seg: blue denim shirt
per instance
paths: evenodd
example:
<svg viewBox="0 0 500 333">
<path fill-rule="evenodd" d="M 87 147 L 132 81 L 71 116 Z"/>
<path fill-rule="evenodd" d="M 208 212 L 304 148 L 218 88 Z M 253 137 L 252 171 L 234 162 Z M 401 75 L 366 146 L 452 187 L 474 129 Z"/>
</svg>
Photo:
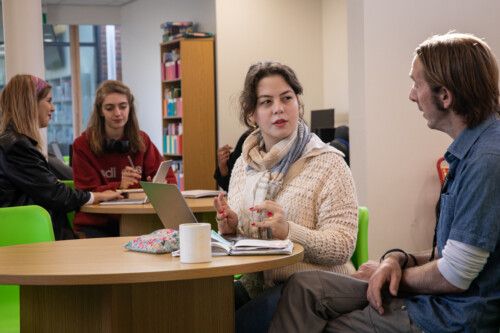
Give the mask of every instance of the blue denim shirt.
<svg viewBox="0 0 500 333">
<path fill-rule="evenodd" d="M 500 221 L 500 122 L 495 115 L 490 115 L 487 120 L 471 129 L 465 128 L 450 146 L 444 156 L 450 166 L 447 193 L 441 194 L 441 210 L 437 233 L 437 248 L 439 257 L 442 257 L 442 251 L 448 239 L 454 240 L 490 251 L 490 255 L 483 269 L 465 292 L 454 294 L 430 295 L 418 295 L 409 297 L 405 300 L 411 319 L 426 332 L 498 332 L 500 323 L 500 248 L 499 243 Z"/>
</svg>

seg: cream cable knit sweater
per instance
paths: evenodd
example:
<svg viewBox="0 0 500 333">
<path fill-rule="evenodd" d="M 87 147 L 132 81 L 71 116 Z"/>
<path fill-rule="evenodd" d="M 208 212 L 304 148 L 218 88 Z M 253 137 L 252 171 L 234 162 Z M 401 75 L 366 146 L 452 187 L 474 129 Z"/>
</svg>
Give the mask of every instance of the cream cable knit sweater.
<svg viewBox="0 0 500 333">
<path fill-rule="evenodd" d="M 350 171 L 339 152 L 334 149 L 317 155 L 311 154 L 300 158 L 305 160 L 298 175 L 283 186 L 275 198 L 275 202 L 281 205 L 290 227 L 289 238 L 294 242 L 301 244 L 305 250 L 304 261 L 285 267 L 273 270 L 273 281 L 284 281 L 296 271 L 317 269 L 345 274 L 354 273 L 354 268 L 350 260 L 356 243 L 358 220 L 358 202 L 354 182 Z M 231 175 L 228 199 L 229 206 L 239 215 L 246 178 L 247 164 L 241 156 L 237 161 Z"/>
</svg>

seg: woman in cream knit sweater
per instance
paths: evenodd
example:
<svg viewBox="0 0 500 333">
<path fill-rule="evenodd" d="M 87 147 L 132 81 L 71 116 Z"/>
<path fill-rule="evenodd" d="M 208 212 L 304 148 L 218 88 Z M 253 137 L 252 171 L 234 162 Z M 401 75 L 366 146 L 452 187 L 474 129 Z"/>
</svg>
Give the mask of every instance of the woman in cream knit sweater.
<svg viewBox="0 0 500 333">
<path fill-rule="evenodd" d="M 282 268 L 255 274 L 244 275 L 241 281 L 243 287 L 235 285 L 236 317 L 236 332 L 266 331 L 278 300 L 282 282 L 296 271 L 318 269 L 347 274 L 355 272 L 350 260 L 356 244 L 358 208 L 355 188 L 351 173 L 344 160 L 341 152 L 321 141 L 316 135 L 311 133 L 301 118 L 303 106 L 298 96 L 302 94 L 302 88 L 292 69 L 285 65 L 274 62 L 263 62 L 250 67 L 240 99 L 242 110 L 241 118 L 247 126 L 257 128 L 244 142 L 242 156 L 238 159 L 232 172 L 227 202 L 222 194 L 214 200 L 220 234 L 234 234 L 264 238 L 289 239 L 305 248 L 304 261 Z"/>
</svg>

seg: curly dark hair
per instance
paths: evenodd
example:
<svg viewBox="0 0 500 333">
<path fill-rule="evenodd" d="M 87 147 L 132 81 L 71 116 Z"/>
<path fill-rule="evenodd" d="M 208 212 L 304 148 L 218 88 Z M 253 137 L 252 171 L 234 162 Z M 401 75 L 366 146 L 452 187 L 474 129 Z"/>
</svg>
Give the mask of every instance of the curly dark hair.
<svg viewBox="0 0 500 333">
<path fill-rule="evenodd" d="M 295 95 L 302 95 L 303 89 L 294 71 L 288 66 L 278 62 L 266 61 L 264 62 L 259 62 L 251 66 L 248 71 L 246 76 L 243 90 L 241 93 L 239 100 L 241 107 L 240 120 L 249 128 L 254 128 L 255 125 L 250 122 L 249 117 L 252 116 L 256 108 L 257 102 L 257 85 L 263 78 L 276 75 L 280 75 L 294 91 Z M 299 99 L 299 113 L 302 118 L 304 108 L 303 103 Z"/>
</svg>

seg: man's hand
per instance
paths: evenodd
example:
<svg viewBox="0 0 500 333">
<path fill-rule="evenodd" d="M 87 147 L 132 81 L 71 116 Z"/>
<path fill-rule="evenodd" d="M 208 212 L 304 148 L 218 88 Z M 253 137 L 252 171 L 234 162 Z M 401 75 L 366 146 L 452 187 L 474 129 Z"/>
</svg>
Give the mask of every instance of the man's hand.
<svg viewBox="0 0 500 333">
<path fill-rule="evenodd" d="M 387 284 L 389 284 L 389 290 L 392 296 L 397 296 L 399 288 L 399 283 L 401 282 L 402 272 L 401 267 L 398 260 L 390 256 L 380 264 L 370 277 L 367 292 L 367 298 L 371 306 L 382 315 L 384 312 L 382 305 L 381 289 Z"/>
<path fill-rule="evenodd" d="M 368 281 L 369 281 L 371 277 L 378 267 L 379 263 L 375 261 L 371 260 L 370 260 L 360 266 L 356 272 L 350 275 L 352 277 L 363 280 Z"/>
</svg>

